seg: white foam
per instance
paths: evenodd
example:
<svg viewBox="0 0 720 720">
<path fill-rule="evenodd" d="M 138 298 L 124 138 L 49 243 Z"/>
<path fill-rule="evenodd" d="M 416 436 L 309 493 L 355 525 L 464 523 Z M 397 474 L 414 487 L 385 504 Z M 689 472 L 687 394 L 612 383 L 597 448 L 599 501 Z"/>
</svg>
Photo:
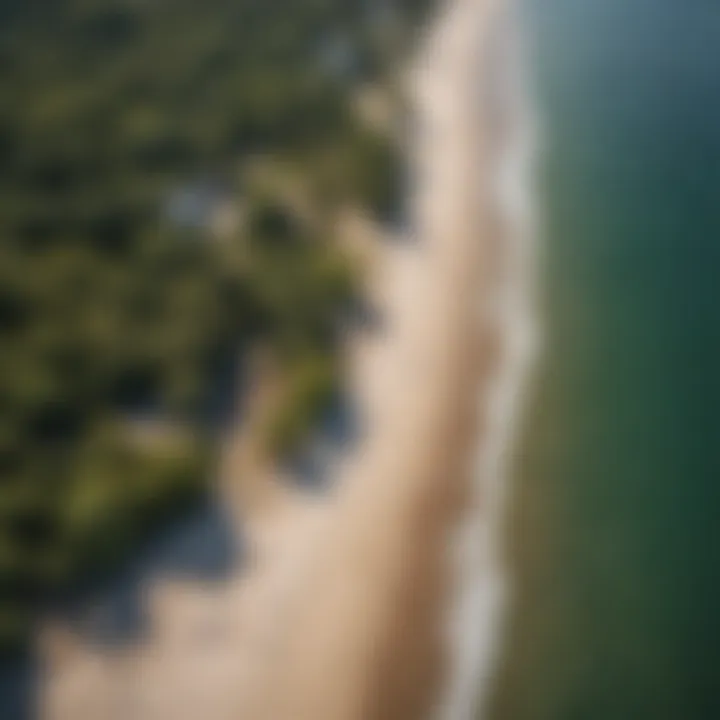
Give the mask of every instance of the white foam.
<svg viewBox="0 0 720 720">
<path fill-rule="evenodd" d="M 509 133 L 493 188 L 505 223 L 508 262 L 492 304 L 493 322 L 498 323 L 501 341 L 501 360 L 489 394 L 485 388 L 478 398 L 480 415 L 488 420 L 477 445 L 470 509 L 459 525 L 452 548 L 456 582 L 454 605 L 449 620 L 450 676 L 436 715 L 439 720 L 476 720 L 483 716 L 504 630 L 506 600 L 510 591 L 508 573 L 503 563 L 502 544 L 509 486 L 509 462 L 514 445 L 532 368 L 539 351 L 539 327 L 536 315 L 535 283 L 538 239 L 533 186 L 533 174 L 539 152 L 539 126 L 532 112 L 531 88 L 524 73 L 527 42 L 521 35 L 517 8 L 503 8 L 507 15 L 508 35 L 503 37 L 502 79 L 509 86 L 502 88 L 509 106 L 505 111 Z M 483 288 L 479 303 L 481 309 L 488 309 L 487 288 Z"/>
</svg>

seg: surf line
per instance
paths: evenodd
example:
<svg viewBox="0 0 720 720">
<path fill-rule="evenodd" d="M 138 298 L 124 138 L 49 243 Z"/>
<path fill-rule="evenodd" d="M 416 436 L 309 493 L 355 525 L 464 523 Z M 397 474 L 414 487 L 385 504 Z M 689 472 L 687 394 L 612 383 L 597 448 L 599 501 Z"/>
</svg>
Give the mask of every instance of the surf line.
<svg viewBox="0 0 720 720">
<path fill-rule="evenodd" d="M 475 448 L 470 505 L 454 532 L 450 549 L 455 585 L 446 629 L 449 652 L 450 673 L 434 716 L 436 720 L 476 720 L 483 717 L 504 632 L 505 610 L 510 591 L 508 574 L 503 562 L 503 536 L 510 485 L 510 462 L 532 375 L 540 349 L 540 330 L 536 297 L 539 233 L 533 179 L 540 151 L 540 124 L 535 114 L 534 92 L 526 72 L 529 45 L 522 28 L 517 2 L 507 1 L 493 19 L 501 35 L 499 66 L 491 69 L 503 93 L 503 116 L 508 120 L 499 160 L 489 187 L 502 221 L 505 260 L 489 303 L 488 288 L 483 288 L 478 299 L 480 317 L 498 327 L 501 356 L 488 390 L 484 388 L 477 399 L 479 415 L 487 420 Z M 480 83 L 488 81 L 486 68 L 481 67 Z"/>
</svg>

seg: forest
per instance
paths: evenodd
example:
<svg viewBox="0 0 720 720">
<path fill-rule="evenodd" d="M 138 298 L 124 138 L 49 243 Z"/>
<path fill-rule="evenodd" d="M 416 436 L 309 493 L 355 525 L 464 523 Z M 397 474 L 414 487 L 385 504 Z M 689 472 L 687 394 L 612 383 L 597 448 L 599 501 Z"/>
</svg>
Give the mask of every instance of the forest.
<svg viewBox="0 0 720 720">
<path fill-rule="evenodd" d="M 93 571 L 116 566 L 160 523 L 203 497 L 212 476 L 216 442 L 209 419 L 212 384 L 223 358 L 263 344 L 300 386 L 273 441 L 280 453 L 302 438 L 338 381 L 338 353 L 343 315 L 358 291 L 358 271 L 334 237 L 334 217 L 344 206 L 360 206 L 382 222 L 398 211 L 402 166 L 396 139 L 360 121 L 351 101 L 356 88 L 369 84 L 393 86 L 391 71 L 408 30 L 427 4 L 421 0 L 390 3 L 341 0 L 0 0 L 0 648 L 22 647 L 37 609 L 55 594 Z"/>
</svg>

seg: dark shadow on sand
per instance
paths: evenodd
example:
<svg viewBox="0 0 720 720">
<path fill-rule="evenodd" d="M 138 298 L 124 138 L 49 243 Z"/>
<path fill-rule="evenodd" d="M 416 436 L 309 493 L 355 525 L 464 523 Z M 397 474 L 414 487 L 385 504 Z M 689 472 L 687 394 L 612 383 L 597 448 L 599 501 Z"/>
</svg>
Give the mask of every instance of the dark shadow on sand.
<svg viewBox="0 0 720 720">
<path fill-rule="evenodd" d="M 308 442 L 286 460 L 285 467 L 301 489 L 308 491 L 321 493 L 330 487 L 334 467 L 338 459 L 356 443 L 361 433 L 360 423 L 356 411 L 346 393 L 338 393 L 332 400 L 319 425 Z"/>
<path fill-rule="evenodd" d="M 18 658 L 0 660 L 0 719 L 5 720 L 34 720 L 38 715 L 38 699 L 39 673 L 36 659 L 28 655 Z"/>
<path fill-rule="evenodd" d="M 242 561 L 242 543 L 232 525 L 232 520 L 215 501 L 209 501 L 185 518 L 176 522 L 152 538 L 134 558 L 109 579 L 87 583 L 62 601 L 56 612 L 67 621 L 80 636 L 89 643 L 105 647 L 114 647 L 141 641 L 149 628 L 147 589 L 162 580 L 210 583 L 224 581 Z"/>
</svg>

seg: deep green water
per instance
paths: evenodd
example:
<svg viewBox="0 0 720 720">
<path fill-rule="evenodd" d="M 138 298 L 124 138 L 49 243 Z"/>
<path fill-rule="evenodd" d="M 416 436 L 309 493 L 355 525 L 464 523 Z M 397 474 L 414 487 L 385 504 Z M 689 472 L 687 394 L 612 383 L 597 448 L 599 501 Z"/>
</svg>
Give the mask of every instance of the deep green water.
<svg viewBox="0 0 720 720">
<path fill-rule="evenodd" d="M 720 717 L 720 94 L 720 0 L 525 0 L 545 134 L 545 149 L 539 170 L 544 234 L 540 292 L 545 351 L 536 372 L 514 465 L 514 496 L 508 535 L 515 600 L 509 616 L 509 631 L 489 714 L 492 720 L 710 720 Z"/>
</svg>

